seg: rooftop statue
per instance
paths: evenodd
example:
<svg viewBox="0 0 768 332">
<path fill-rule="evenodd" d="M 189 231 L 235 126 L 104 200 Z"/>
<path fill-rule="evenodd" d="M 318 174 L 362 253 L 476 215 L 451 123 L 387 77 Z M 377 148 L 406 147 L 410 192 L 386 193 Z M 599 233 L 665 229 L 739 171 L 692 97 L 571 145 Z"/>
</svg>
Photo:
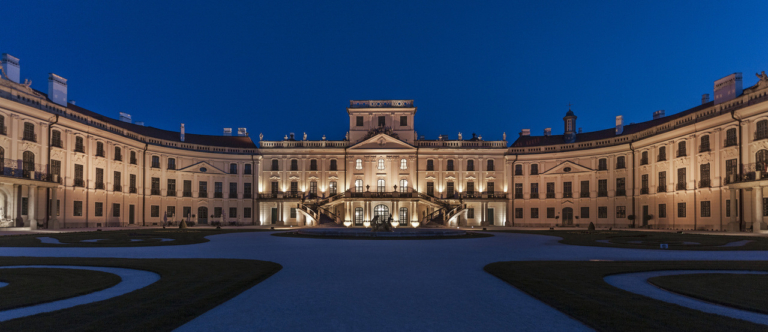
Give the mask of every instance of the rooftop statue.
<svg viewBox="0 0 768 332">
<path fill-rule="evenodd" d="M 260 141 L 263 140 L 264 135 L 262 134 L 264 133 L 260 133 L 259 135 L 259 139 Z"/>
</svg>

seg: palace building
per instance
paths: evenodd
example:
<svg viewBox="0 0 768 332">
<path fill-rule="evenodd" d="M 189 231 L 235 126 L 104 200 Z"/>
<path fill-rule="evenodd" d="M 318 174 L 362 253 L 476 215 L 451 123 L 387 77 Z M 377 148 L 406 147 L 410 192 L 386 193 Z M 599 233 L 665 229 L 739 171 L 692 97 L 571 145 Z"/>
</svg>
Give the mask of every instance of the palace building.
<svg viewBox="0 0 768 332">
<path fill-rule="evenodd" d="M 768 201 L 763 188 L 768 185 L 768 75 L 761 73 L 757 84 L 743 90 L 740 72 L 714 82 L 714 101 L 705 93 L 699 105 L 671 116 L 656 110 L 646 122 L 625 124 L 619 115 L 614 128 L 584 133 L 577 126 L 577 115 L 570 109 L 563 119 L 564 135 L 553 135 L 548 127 L 540 137 L 525 128 L 515 141 L 487 141 L 476 135 L 428 139 L 416 136 L 416 109 L 413 100 L 351 100 L 348 109 L 349 129 L 344 140 L 310 140 L 290 134 L 279 140 L 252 140 L 244 128 L 222 136 L 186 134 L 182 123 L 178 132 L 148 127 L 123 114 L 117 120 L 83 108 L 67 98 L 67 79 L 50 73 L 47 93 L 32 89 L 30 80 L 21 81 L 19 59 L 3 53 L 0 83 L 0 227 L 49 228 L 151 226 L 187 221 L 194 225 L 233 224 L 244 225 L 315 226 L 328 223 L 356 227 L 383 220 L 408 227 L 441 226 L 491 226 L 584 227 L 592 221 L 597 227 L 750 231 L 767 230 Z"/>
</svg>

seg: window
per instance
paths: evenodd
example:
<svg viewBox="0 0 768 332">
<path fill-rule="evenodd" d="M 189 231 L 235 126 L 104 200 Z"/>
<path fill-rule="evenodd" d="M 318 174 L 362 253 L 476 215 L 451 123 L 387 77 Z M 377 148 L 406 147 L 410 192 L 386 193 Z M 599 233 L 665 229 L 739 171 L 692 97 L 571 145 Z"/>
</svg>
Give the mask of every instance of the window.
<svg viewBox="0 0 768 332">
<path fill-rule="evenodd" d="M 310 197 L 317 197 L 317 182 L 315 181 L 311 181 L 309 191 Z"/>
<path fill-rule="evenodd" d="M 678 217 L 681 218 L 685 218 L 686 216 L 686 203 L 684 202 L 680 202 L 682 203 L 678 203 Z"/>
<path fill-rule="evenodd" d="M 167 163 L 167 169 L 170 170 L 175 170 L 176 168 L 175 158 L 168 158 Z"/>
<path fill-rule="evenodd" d="M 763 198 L 763 217 L 768 216 L 768 209 L 765 208 L 768 208 L 768 198 Z"/>
<path fill-rule="evenodd" d="M 427 171 L 434 171 L 434 161 L 432 159 L 428 159 L 430 160 L 427 160 Z"/>
<path fill-rule="evenodd" d="M 467 211 L 467 219 L 474 219 L 474 208 L 468 208 Z"/>
<path fill-rule="evenodd" d="M 539 209 L 537 208 L 531 208 L 531 218 L 536 219 L 540 218 L 539 217 Z"/>
<path fill-rule="evenodd" d="M 357 179 L 356 181 L 355 179 L 355 192 L 363 192 L 363 181 L 361 179 Z"/>
<path fill-rule="evenodd" d="M 730 160 L 726 160 L 725 166 L 726 170 L 726 183 L 729 183 L 734 182 L 738 173 L 737 170 L 737 159 L 728 159 Z M 730 180 L 731 176 L 733 176 L 734 180 Z"/>
<path fill-rule="evenodd" d="M 448 198 L 451 198 L 455 196 L 455 193 L 454 182 L 447 182 L 446 187 L 446 193 Z"/>
<path fill-rule="evenodd" d="M 549 198 L 555 198 L 555 183 L 553 182 L 549 182 L 547 183 L 546 184 L 546 197 Z"/>
<path fill-rule="evenodd" d="M 278 193 L 279 191 L 279 186 L 277 181 L 272 181 L 271 184 L 271 193 L 274 195 Z"/>
<path fill-rule="evenodd" d="M 245 164 L 244 167 L 244 174 L 252 174 L 251 164 Z"/>
<path fill-rule="evenodd" d="M 167 179 L 167 196 L 176 196 L 176 179 Z"/>
<path fill-rule="evenodd" d="M 378 119 L 378 126 L 381 127 L 385 126 L 386 125 L 385 118 L 384 116 L 379 116 Z"/>
<path fill-rule="evenodd" d="M 515 218 L 523 218 L 523 208 L 515 208 Z"/>
<path fill-rule="evenodd" d="M 6 129 L 4 120 L 4 116 L 0 115 L 0 134 L 6 135 Z"/>
<path fill-rule="evenodd" d="M 699 187 L 701 188 L 705 188 L 710 187 L 710 164 L 708 163 L 706 164 L 700 164 L 700 182 Z"/>
<path fill-rule="evenodd" d="M 523 175 L 523 169 L 522 165 L 518 165 L 520 164 L 516 165 L 515 166 L 515 174 L 513 175 L 519 176 Z"/>
<path fill-rule="evenodd" d="M 408 181 L 405 179 L 401 179 L 400 182 L 400 192 L 403 193 L 407 193 L 408 191 Z"/>
<path fill-rule="evenodd" d="M 649 163 L 648 156 L 648 151 L 643 151 L 641 154 L 641 158 L 640 165 L 646 165 Z"/>
<path fill-rule="evenodd" d="M 469 195 L 473 195 L 475 191 L 474 188 L 474 183 L 472 182 L 467 182 L 467 188 L 466 193 Z"/>
<path fill-rule="evenodd" d="M 168 218 L 171 218 L 175 216 L 175 206 L 167 206 L 166 211 L 167 209 L 166 214 Z"/>
<path fill-rule="evenodd" d="M 235 207 L 230 207 L 229 210 L 229 218 L 237 218 L 237 208 Z"/>
<path fill-rule="evenodd" d="M 400 164 L 400 170 L 407 170 L 408 166 L 407 164 L 407 160 L 405 159 L 401 159 Z"/>
<path fill-rule="evenodd" d="M 247 207 L 244 208 L 243 218 L 248 219 L 252 218 L 251 215 L 251 208 Z"/>
<path fill-rule="evenodd" d="M 402 207 L 400 208 L 399 221 L 402 223 L 408 221 L 408 208 L 404 207 Z"/>
<path fill-rule="evenodd" d="M 214 211 L 213 216 L 215 218 L 221 218 L 222 216 L 222 208 L 220 207 L 214 207 Z"/>
<path fill-rule="evenodd" d="M 51 162 L 51 174 L 54 175 L 61 175 L 61 161 L 52 159 Z M 0 163 L 2 163 L 2 156 L 0 156 Z"/>
<path fill-rule="evenodd" d="M 136 165 L 137 163 L 137 158 L 136 153 L 135 151 L 131 151 L 130 154 L 130 164 L 132 164 Z"/>
<path fill-rule="evenodd" d="M 589 181 L 581 181 L 580 197 L 582 197 L 586 198 L 590 197 L 590 194 Z"/>
<path fill-rule="evenodd" d="M 401 116 L 400 119 L 400 126 L 403 126 L 404 127 L 408 125 L 407 122 L 407 116 Z"/>
<path fill-rule="evenodd" d="M 763 139 L 768 138 L 768 120 L 762 120 L 757 122 L 756 127 L 755 140 Z M 25 128 L 25 133 L 26 131 L 26 126 Z"/>
<path fill-rule="evenodd" d="M 733 146 L 737 145 L 737 131 L 735 128 L 731 128 L 726 131 L 726 136 L 725 145 L 726 147 Z"/>
<path fill-rule="evenodd" d="M 649 187 L 648 189 L 649 182 L 649 178 L 648 174 L 645 174 L 641 175 L 641 194 L 648 194 L 649 192 Z"/>
<path fill-rule="evenodd" d="M 160 217 L 159 212 L 160 208 L 159 205 L 152 205 L 150 208 L 150 213 L 151 217 L 156 218 Z"/>
<path fill-rule="evenodd" d="M 130 193 L 136 193 L 137 189 L 136 184 L 137 178 L 136 174 L 130 174 L 129 177 L 129 189 Z"/>
<path fill-rule="evenodd" d="M 356 126 L 358 126 L 359 127 L 364 126 L 364 118 L 361 116 L 357 116 L 356 119 Z"/>
<path fill-rule="evenodd" d="M 192 191 L 191 186 L 192 188 L 192 181 L 190 180 L 183 180 L 183 196 L 186 197 L 191 197 L 192 195 Z"/>
<path fill-rule="evenodd" d="M 486 187 L 486 192 L 492 195 L 493 195 L 495 191 L 494 182 L 487 182 Z"/>
<path fill-rule="evenodd" d="M 36 142 L 36 136 L 35 131 L 34 124 L 33 124 L 29 122 L 25 122 L 24 124 L 23 139 L 24 140 Z"/>
<path fill-rule="evenodd" d="M 607 170 L 607 159 L 603 158 L 598 160 L 598 170 Z"/>
<path fill-rule="evenodd" d="M 678 143 L 678 146 L 677 157 L 682 157 L 687 155 L 686 150 L 686 142 L 684 141 L 682 141 Z"/>
<path fill-rule="evenodd" d="M 160 179 L 156 177 L 152 177 L 151 180 L 151 195 L 160 195 Z"/>
<path fill-rule="evenodd" d="M 214 185 L 215 188 L 214 189 L 215 193 L 218 193 L 217 198 L 221 198 L 221 194 L 223 191 L 223 183 L 221 182 L 215 182 Z"/>
<path fill-rule="evenodd" d="M 81 201 L 74 201 L 73 210 L 73 216 L 82 216 L 83 209 L 82 204 L 84 203 Z"/>
<path fill-rule="evenodd" d="M 621 156 L 617 157 L 617 162 L 616 167 L 617 169 L 621 169 L 626 168 L 625 159 L 625 157 L 624 156 Z"/>
<path fill-rule="evenodd" d="M 83 169 L 83 165 L 78 164 L 74 164 L 74 178 L 75 176 L 74 182 L 74 186 L 79 187 L 84 187 L 84 183 L 83 174 L 84 170 Z"/>
<path fill-rule="evenodd" d="M 539 183 L 531 183 L 530 186 L 530 192 L 531 198 L 539 198 L 539 192 L 538 187 L 539 189 Z"/>
<path fill-rule="evenodd" d="M 28 197 L 22 197 L 21 202 L 21 214 L 24 215 L 28 215 L 28 205 L 29 201 Z"/>
<path fill-rule="evenodd" d="M 329 192 L 331 196 L 336 195 L 338 191 L 337 184 L 337 182 L 333 181 L 332 180 L 329 184 Z"/>
<path fill-rule="evenodd" d="M 186 206 L 182 208 L 182 216 L 180 217 L 186 218 L 190 218 L 191 216 L 191 207 L 187 206 Z"/>
<path fill-rule="evenodd" d="M 666 218 L 666 204 L 659 204 L 659 208 L 658 212 L 659 218 Z"/>
<path fill-rule="evenodd" d="M 701 137 L 699 149 L 701 153 L 702 152 L 710 151 L 710 144 L 709 135 L 705 135 Z"/>
<path fill-rule="evenodd" d="M 539 171 L 538 168 L 538 164 L 532 164 L 531 167 L 530 171 L 530 175 L 538 175 Z"/>
<path fill-rule="evenodd" d="M 768 169 L 768 150 L 762 149 L 764 150 L 759 150 L 756 154 L 756 170 L 758 170 L 765 174 L 767 169 Z"/>
<path fill-rule="evenodd" d="M 361 170 L 363 169 L 362 164 L 362 160 L 357 158 L 356 163 L 355 169 L 357 170 Z"/>
<path fill-rule="evenodd" d="M 658 192 L 666 192 L 666 171 L 661 171 L 663 172 L 659 172 L 658 176 Z"/>
<path fill-rule="evenodd" d="M 60 131 L 56 130 L 52 131 L 51 141 L 51 145 L 55 147 L 62 148 L 63 144 L 61 139 L 61 135 Z M 3 130 L 2 126 L 0 126 L 0 130 Z"/>
<path fill-rule="evenodd" d="M 665 161 L 666 159 L 666 147 L 660 147 L 658 152 L 657 161 Z"/>
<path fill-rule="evenodd" d="M 243 198 L 251 198 L 252 196 L 252 184 L 248 182 L 245 182 L 244 185 L 244 194 Z"/>
<path fill-rule="evenodd" d="M 238 165 L 235 163 L 231 163 L 230 166 L 229 173 L 232 174 L 238 174 Z"/>
<path fill-rule="evenodd" d="M 271 170 L 274 171 L 279 171 L 279 161 L 277 159 L 273 159 L 271 162 Z"/>
<path fill-rule="evenodd" d="M 203 198 L 207 197 L 207 181 L 199 181 L 199 192 L 198 197 L 203 197 Z"/>
<path fill-rule="evenodd" d="M 105 155 L 104 145 L 103 142 L 98 141 L 96 147 L 96 156 L 99 157 L 104 157 Z"/>
<path fill-rule="evenodd" d="M 600 206 L 602 207 L 598 207 L 598 218 L 607 218 L 608 212 L 608 210 L 606 206 Z"/>
<path fill-rule="evenodd" d="M 377 191 L 380 192 L 384 192 L 386 191 L 385 184 L 385 180 L 383 179 L 378 179 L 377 184 Z"/>
<path fill-rule="evenodd" d="M 114 171 L 113 178 L 113 191 L 121 191 L 122 189 L 120 188 L 121 184 L 121 172 L 117 171 Z"/>
<path fill-rule="evenodd" d="M 454 171 L 454 165 L 453 160 L 447 160 L 446 169 L 448 171 Z"/>
<path fill-rule="evenodd" d="M 730 217 L 731 215 L 731 209 L 730 205 L 731 201 L 730 200 L 726 200 L 726 217 Z M 736 200 L 735 205 L 737 207 L 736 212 L 736 216 L 738 216 L 738 200 Z"/>
<path fill-rule="evenodd" d="M 159 163 L 160 165 L 160 161 L 159 156 L 152 156 L 152 162 L 151 167 L 154 168 L 160 168 Z"/>
<path fill-rule="evenodd" d="M 625 178 L 617 178 L 616 181 L 616 196 L 625 196 L 626 194 L 625 182 Z"/>
<path fill-rule="evenodd" d="M 310 171 L 316 171 L 318 170 L 317 165 L 317 161 L 316 159 L 312 159 L 311 161 L 310 159 Z"/>
<path fill-rule="evenodd" d="M 297 171 L 298 169 L 298 160 L 294 159 L 290 161 L 292 162 L 291 163 L 290 170 L 293 171 Z"/>
<path fill-rule="evenodd" d="M 237 198 L 238 184 L 237 182 L 230 182 L 229 185 L 229 198 Z"/>
<path fill-rule="evenodd" d="M 295 219 L 297 216 L 296 212 L 297 214 L 296 208 L 291 208 L 290 211 L 290 218 Z"/>
<path fill-rule="evenodd" d="M 571 198 L 572 196 L 572 182 L 564 182 L 563 185 L 563 197 L 566 198 Z"/>
<path fill-rule="evenodd" d="M 585 219 L 589 218 L 589 207 L 581 207 L 580 210 L 580 218 Z"/>
<path fill-rule="evenodd" d="M 616 217 L 619 218 L 626 218 L 626 207 L 624 206 L 617 206 L 616 209 Z"/>
<path fill-rule="evenodd" d="M 380 170 L 384 170 L 385 168 L 385 164 L 384 159 L 379 159 L 377 165 L 377 169 Z"/>
<path fill-rule="evenodd" d="M 710 206 L 710 201 L 701 201 L 701 217 L 710 217 L 711 213 Z"/>
<path fill-rule="evenodd" d="M 550 219 L 554 219 L 555 217 L 555 208 L 551 207 L 548 207 L 546 210 L 547 218 Z"/>
<path fill-rule="evenodd" d="M 104 203 L 100 202 L 96 202 L 95 206 L 94 204 L 93 214 L 94 216 L 99 217 L 103 217 L 104 215 Z M 24 211 L 22 211 L 22 214 L 25 214 Z"/>
<path fill-rule="evenodd" d="M 491 158 L 491 160 L 487 160 L 487 171 L 494 171 L 494 162 Z"/>
<path fill-rule="evenodd" d="M 355 208 L 354 217 L 354 223 L 359 226 L 363 224 L 363 208 L 361 207 L 357 207 Z"/>
<path fill-rule="evenodd" d="M 104 189 L 104 170 L 101 168 L 96 168 L 95 171 L 95 183 L 96 189 Z"/>
<path fill-rule="evenodd" d="M 122 157 L 121 148 L 116 146 L 115 148 L 114 146 L 114 160 L 118 161 L 122 161 Z"/>
<path fill-rule="evenodd" d="M 337 171 L 337 161 L 336 159 L 332 159 L 331 161 L 330 159 L 330 168 L 329 166 L 330 171 Z"/>
<path fill-rule="evenodd" d="M 85 153 L 84 145 L 84 141 L 83 137 L 80 136 L 76 136 L 75 141 L 75 152 Z"/>
<path fill-rule="evenodd" d="M 677 189 L 678 190 L 686 190 L 686 180 L 687 182 L 686 175 L 686 168 L 679 168 L 678 170 Z"/>
<path fill-rule="evenodd" d="M 467 160 L 467 171 L 474 171 L 474 160 Z"/>
<path fill-rule="evenodd" d="M 427 182 L 427 195 L 432 196 L 434 196 L 434 182 Z"/>
</svg>

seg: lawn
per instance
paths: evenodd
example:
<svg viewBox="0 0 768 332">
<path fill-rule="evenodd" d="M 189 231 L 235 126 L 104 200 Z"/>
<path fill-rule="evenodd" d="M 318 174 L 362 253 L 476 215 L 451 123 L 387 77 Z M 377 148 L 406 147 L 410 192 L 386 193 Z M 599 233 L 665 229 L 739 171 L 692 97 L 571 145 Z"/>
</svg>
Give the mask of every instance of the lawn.
<svg viewBox="0 0 768 332">
<path fill-rule="evenodd" d="M 694 234 L 670 232 L 630 231 L 615 231 L 557 230 L 527 231 L 523 230 L 493 231 L 494 232 L 512 232 L 517 233 L 555 236 L 563 238 L 559 242 L 565 244 L 587 246 L 650 249 L 659 249 L 661 244 L 668 244 L 668 249 L 679 250 L 705 250 L 709 251 L 716 250 L 728 251 L 737 250 L 768 250 L 768 237 L 728 235 L 715 233 L 709 234 Z M 739 241 L 751 241 L 742 246 L 722 246 Z"/>
<path fill-rule="evenodd" d="M 0 266 L 15 265 L 70 265 L 116 267 L 150 271 L 160 274 L 160 280 L 144 288 L 111 299 L 61 310 L 0 322 L 0 331 L 170 331 L 234 297 L 269 277 L 281 269 L 279 264 L 264 261 L 229 259 L 126 259 L 104 258 L 48 258 L 10 257 L 0 259 Z"/>
<path fill-rule="evenodd" d="M 55 233 L 46 233 L 0 236 L 0 247 L 133 247 L 179 245 L 194 244 L 208 242 L 207 236 L 237 232 L 249 232 L 268 231 L 259 229 L 190 229 L 182 230 L 175 228 L 167 229 L 143 229 L 112 231 L 98 231 Z M 52 244 L 40 242 L 39 237 L 48 237 L 56 239 L 63 244 Z M 80 242 L 84 240 L 100 240 L 96 242 Z M 161 239 L 169 239 L 173 241 L 165 241 Z"/>
<path fill-rule="evenodd" d="M 111 287 L 117 284 L 122 280 L 119 276 L 109 273 L 97 271 L 68 269 L 42 268 L 15 268 L 11 269 L 0 269 L 0 281 L 8 283 L 8 285 L 0 288 L 0 310 L 5 310 L 59 300 L 90 293 Z"/>
<path fill-rule="evenodd" d="M 756 294 L 768 294 L 768 275 L 728 274 L 702 274 L 676 275 L 650 278 L 648 281 L 654 285 L 667 290 L 706 301 L 756 312 L 768 314 L 768 298 Z"/>
<path fill-rule="evenodd" d="M 497 262 L 485 266 L 485 270 L 535 298 L 599 331 L 766 331 L 765 326 L 744 321 L 707 313 L 656 300 L 619 289 L 610 285 L 602 279 L 606 276 L 613 274 L 662 270 L 745 270 L 768 271 L 768 262 L 663 261 L 621 262 L 600 261 L 592 262 L 534 261 L 536 262 Z M 753 292 L 752 298 L 762 297 L 764 293 Z M 511 309 L 516 303 L 509 303 Z"/>
</svg>

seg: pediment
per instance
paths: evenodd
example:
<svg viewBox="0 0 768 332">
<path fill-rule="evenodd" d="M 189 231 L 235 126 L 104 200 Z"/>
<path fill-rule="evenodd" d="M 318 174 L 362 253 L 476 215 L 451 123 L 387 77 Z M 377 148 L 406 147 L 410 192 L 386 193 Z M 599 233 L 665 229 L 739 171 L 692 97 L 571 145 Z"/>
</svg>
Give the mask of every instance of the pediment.
<svg viewBox="0 0 768 332">
<path fill-rule="evenodd" d="M 415 147 L 398 139 L 392 137 L 383 133 L 381 133 L 359 143 L 352 146 L 347 150 L 355 150 L 386 149 L 409 150 L 414 150 L 415 152 Z"/>
<path fill-rule="evenodd" d="M 588 167 L 574 163 L 570 161 L 565 161 L 550 169 L 540 174 L 544 175 L 567 174 L 583 173 L 588 172 L 593 172 L 594 170 Z"/>
<path fill-rule="evenodd" d="M 196 163 L 178 170 L 180 172 L 196 173 L 205 174 L 211 174 L 222 175 L 227 173 L 205 161 L 200 162 Z"/>
</svg>

